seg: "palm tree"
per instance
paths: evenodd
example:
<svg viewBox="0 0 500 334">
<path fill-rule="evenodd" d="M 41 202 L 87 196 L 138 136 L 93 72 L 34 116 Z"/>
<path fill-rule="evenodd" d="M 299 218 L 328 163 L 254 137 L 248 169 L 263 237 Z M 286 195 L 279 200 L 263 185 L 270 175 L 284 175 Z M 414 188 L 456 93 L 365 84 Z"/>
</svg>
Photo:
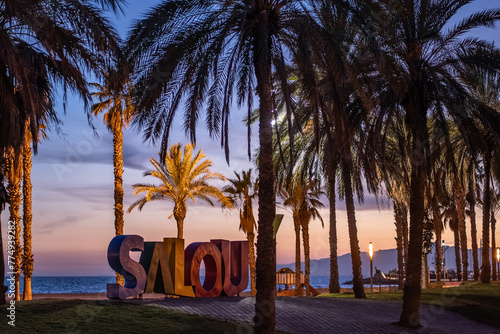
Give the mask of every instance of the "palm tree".
<svg viewBox="0 0 500 334">
<path fill-rule="evenodd" d="M 22 153 L 22 168 L 23 186 L 22 190 L 23 194 L 23 250 L 21 266 L 24 278 L 24 287 L 23 300 L 31 300 L 32 298 L 31 279 L 33 271 L 33 265 L 34 263 L 32 249 L 32 185 L 31 181 L 32 159 L 32 145 L 34 141 L 39 142 L 41 138 L 47 138 L 46 131 L 45 132 L 46 126 L 43 124 L 39 124 L 39 129 L 37 133 L 37 138 L 33 139 L 29 130 L 29 122 L 27 122 L 26 126 L 24 146 Z"/>
<path fill-rule="evenodd" d="M 273 171 L 272 98 L 271 69 L 277 69 L 283 88 L 286 83 L 285 64 L 288 58 L 286 48 L 293 43 L 307 40 L 304 7 L 301 1 L 291 1 L 279 2 L 267 0 L 237 1 L 201 1 L 182 0 L 174 2 L 163 1 L 149 12 L 144 19 L 137 22 L 128 39 L 131 57 L 139 63 L 136 90 L 138 98 L 137 109 L 139 113 L 137 124 L 145 129 L 146 138 L 162 138 L 162 153 L 166 151 L 171 127 L 175 113 L 184 101 L 185 122 L 184 126 L 192 141 L 196 141 L 195 131 L 201 109 L 206 107 L 207 126 L 211 135 L 219 134 L 228 158 L 229 151 L 229 114 L 235 92 L 239 103 L 248 102 L 248 115 L 251 111 L 254 89 L 259 97 L 259 201 L 256 280 L 255 332 L 269 333 L 275 331 L 275 290 L 276 254 L 273 236 L 273 224 L 275 213 L 274 175 Z"/>
<path fill-rule="evenodd" d="M 86 104 L 89 100 L 88 87 L 84 74 L 89 70 L 97 70 L 117 47 L 117 35 L 98 7 L 87 1 L 63 1 L 8 2 L 2 6 L 0 28 L 4 33 L 0 38 L 0 42 L 5 52 L 0 55 L 0 71 L 2 75 L 0 92 L 2 99 L 0 106 L 0 152 L 4 153 L 9 146 L 21 148 L 24 141 L 25 124 L 29 119 L 31 135 L 35 137 L 41 120 L 46 119 L 57 122 L 57 115 L 55 109 L 55 87 L 64 87 L 64 101 L 66 101 L 67 89 L 76 92 Z M 120 10 L 124 0 L 96 0 L 101 6 L 115 10 Z M 36 153 L 37 146 L 35 142 L 34 150 Z"/>
<path fill-rule="evenodd" d="M 388 53 L 382 52 L 380 59 L 384 59 L 380 69 L 391 89 L 391 100 L 381 104 L 387 106 L 392 104 L 394 108 L 381 107 L 378 117 L 384 118 L 398 106 L 403 108 L 411 135 L 412 154 L 411 159 L 410 239 L 403 303 L 403 310 L 398 324 L 408 327 L 420 326 L 419 313 L 421 290 L 420 286 L 425 205 L 425 181 L 427 177 L 428 155 L 427 113 L 434 113 L 440 118 L 445 118 L 447 113 L 452 116 L 454 122 L 460 122 L 459 131 L 463 137 L 468 138 L 470 133 L 480 133 L 476 120 L 498 141 L 498 131 L 492 123 L 497 122 L 498 116 L 488 107 L 474 99 L 459 81 L 455 74 L 472 64 L 485 68 L 499 67 L 500 54 L 489 42 L 473 38 L 462 38 L 464 34 L 477 27 L 490 25 L 500 18 L 500 10 L 488 10 L 472 14 L 455 25 L 447 25 L 459 10 L 469 1 L 441 2 L 433 2 L 418 0 L 399 2 L 385 0 L 376 3 L 383 8 L 371 18 L 375 24 L 371 27 Z M 474 104 L 479 108 L 467 108 Z M 445 127 L 443 134 L 450 133 Z M 376 15 L 382 13 L 388 15 Z"/>
<path fill-rule="evenodd" d="M 495 139 L 494 134 L 486 134 L 486 141 L 481 141 L 481 145 L 480 152 L 474 152 L 470 155 L 475 156 L 482 155 L 482 161 L 484 172 L 484 177 L 483 198 L 482 202 L 483 210 L 483 245 L 488 245 L 483 247 L 482 256 L 481 281 L 484 283 L 489 282 L 491 270 L 488 251 L 489 245 L 489 225 L 491 220 L 492 226 L 490 226 L 494 232 L 494 222 L 493 203 L 495 200 L 495 193 L 491 194 L 491 182 L 498 172 L 498 163 L 499 159 L 494 152 L 493 157 L 491 151 L 495 144 Z M 473 67 L 469 72 L 463 74 L 463 79 L 476 99 L 490 107 L 498 113 L 500 109 L 500 75 L 496 72 L 483 70 L 477 67 Z M 491 237 L 493 242 L 494 235 Z M 494 253 L 491 258 L 494 259 Z"/>
<path fill-rule="evenodd" d="M 407 263 L 408 243 L 408 207 L 410 195 L 409 162 L 409 151 L 408 142 L 409 131 L 405 126 L 402 113 L 396 113 L 391 121 L 385 125 L 385 130 L 387 134 L 385 137 L 386 145 L 378 145 L 384 149 L 376 151 L 377 167 L 380 174 L 380 179 L 385 185 L 387 196 L 392 199 L 396 230 L 396 238 L 399 289 L 403 289 L 405 273 L 405 264 Z M 376 174 L 372 172 L 371 175 Z"/>
<path fill-rule="evenodd" d="M 301 278 L 301 261 L 300 240 L 301 224 L 298 210 L 299 210 L 298 196 L 293 196 L 300 191 L 295 191 L 295 188 L 300 188 L 300 186 L 294 186 L 296 187 L 289 186 L 288 189 L 279 189 L 279 195 L 284 201 L 284 205 L 289 207 L 292 212 L 295 236 L 295 286 L 296 294 L 299 295 Z"/>
<path fill-rule="evenodd" d="M 319 70 L 319 76 L 313 71 L 307 71 L 307 67 L 301 66 L 299 75 L 304 84 L 316 129 L 316 145 L 319 144 L 320 129 L 319 120 L 323 121 L 324 125 L 321 129 L 324 133 L 327 141 L 335 146 L 329 145 L 330 151 L 326 151 L 324 155 L 332 155 L 340 173 L 339 183 L 341 191 L 340 196 L 345 199 L 352 261 L 353 279 L 353 289 L 356 298 L 365 298 L 361 269 L 361 259 L 357 232 L 354 196 L 361 202 L 363 198 L 363 185 L 361 179 L 363 149 L 361 147 L 364 135 L 362 129 L 366 128 L 369 111 L 373 109 L 372 98 L 374 97 L 370 85 L 373 79 L 373 70 L 370 52 L 363 45 L 369 43 L 362 31 L 361 14 L 365 6 L 364 2 L 352 1 L 318 1 L 313 5 L 315 18 L 312 30 L 318 32 L 311 37 L 315 45 L 313 56 L 306 52 L 301 52 L 296 55 L 300 63 L 307 64 L 308 57 L 313 57 Z M 321 114 L 321 118 L 313 112 L 317 110 Z M 376 189 L 369 187 L 370 192 Z"/>
<path fill-rule="evenodd" d="M 253 212 L 253 202 L 258 193 L 258 181 L 253 180 L 251 167 L 248 171 L 242 171 L 241 175 L 234 171 L 235 177 L 234 179 L 229 178 L 230 185 L 225 186 L 222 190 L 232 202 L 233 206 L 239 207 L 240 224 L 239 229 L 243 231 L 246 234 L 249 245 L 249 258 L 251 282 L 251 295 L 255 296 L 255 246 L 254 244 L 256 224 Z"/>
<path fill-rule="evenodd" d="M 130 85 L 126 73 L 128 72 L 126 66 L 121 66 L 116 69 L 110 69 L 104 75 L 105 80 L 104 85 L 93 83 L 91 84 L 99 90 L 90 95 L 97 97 L 99 102 L 92 105 L 91 112 L 97 117 L 99 114 L 104 113 L 103 119 L 105 124 L 113 134 L 113 156 L 114 178 L 114 217 L 115 235 L 123 235 L 124 222 L 123 199 L 124 195 L 123 184 L 123 128 L 128 126 L 131 118 L 134 112 L 132 101 Z M 116 272 L 117 283 L 123 285 L 123 276 Z"/>
<path fill-rule="evenodd" d="M 324 229 L 324 223 L 318 209 L 324 206 L 318 198 L 325 193 L 319 189 L 319 181 L 315 180 L 310 180 L 303 186 L 307 192 L 299 211 L 300 220 L 302 229 L 304 249 L 305 267 L 305 278 L 306 296 L 310 296 L 310 267 L 309 224 L 311 219 L 319 218 Z"/>
<path fill-rule="evenodd" d="M 21 154 L 11 147 L 8 151 L 6 162 L 6 168 L 8 183 L 7 189 L 9 198 L 9 206 L 10 216 L 9 220 L 15 225 L 14 236 L 14 248 L 9 253 L 13 259 L 13 269 L 15 280 L 15 300 L 20 301 L 20 289 L 19 282 L 21 267 L 21 258 L 22 254 L 21 243 L 21 224 L 20 207 L 22 199 L 21 190 L 22 166 L 22 159 Z"/>
<path fill-rule="evenodd" d="M 174 204 L 173 214 L 168 218 L 174 217 L 177 224 L 177 238 L 183 238 L 183 226 L 187 211 L 187 201 L 192 200 L 195 204 L 197 198 L 205 201 L 213 206 L 212 198 L 214 198 L 228 208 L 232 207 L 231 201 L 216 187 L 207 182 L 216 180 L 225 181 L 226 179 L 221 173 L 211 172 L 212 161 L 208 159 L 203 159 L 207 156 L 200 150 L 193 158 L 193 153 L 194 145 L 190 143 L 184 146 L 184 152 L 182 152 L 180 143 L 172 145 L 162 164 L 151 157 L 150 161 L 155 170 L 149 170 L 144 173 L 144 176 L 152 176 L 161 180 L 162 184 L 158 186 L 151 184 L 133 184 L 135 196 L 146 191 L 146 195 L 131 205 L 127 211 L 130 213 L 136 206 L 141 211 L 146 203 L 155 200 L 166 200 Z"/>
<path fill-rule="evenodd" d="M 0 305 L 6 304 L 5 292 L 9 289 L 4 285 L 5 279 L 5 265 L 3 253 L 3 238 L 0 238 Z M 2 211 L 5 209 L 5 204 L 8 203 L 8 194 L 4 186 L 4 159 L 3 155 L 0 155 L 0 216 Z M 0 235 L 3 235 L 1 229 L 1 220 L 0 223 Z"/>
<path fill-rule="evenodd" d="M 296 291 L 299 292 L 300 284 L 301 261 L 300 260 L 300 233 L 302 228 L 303 237 L 305 266 L 305 279 L 306 295 L 309 295 L 310 256 L 309 241 L 309 221 L 313 218 L 317 217 L 323 222 L 318 210 L 323 205 L 318 198 L 324 193 L 319 188 L 319 181 L 315 180 L 304 181 L 299 175 L 294 175 L 292 181 L 286 186 L 279 190 L 279 194 L 283 201 L 283 206 L 288 207 L 292 214 L 296 238 L 296 255 L 295 259 L 296 287 Z"/>
</svg>

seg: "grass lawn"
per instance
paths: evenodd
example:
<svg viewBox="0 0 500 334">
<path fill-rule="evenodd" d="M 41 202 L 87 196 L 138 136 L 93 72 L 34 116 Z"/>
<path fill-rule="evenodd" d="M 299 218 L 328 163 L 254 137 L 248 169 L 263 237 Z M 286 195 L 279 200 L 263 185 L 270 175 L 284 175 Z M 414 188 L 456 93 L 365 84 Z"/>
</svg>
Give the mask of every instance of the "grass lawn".
<svg viewBox="0 0 500 334">
<path fill-rule="evenodd" d="M 7 324 L 8 319 L 5 315 L 6 306 L 2 306 L 0 326 L 0 333 L 111 333 L 245 333 L 253 333 L 252 325 L 215 320 L 193 315 L 182 314 L 151 305 L 144 305 L 124 302 L 103 300 L 103 301 L 46 299 L 42 300 L 16 302 L 16 314 L 15 328 Z"/>
<path fill-rule="evenodd" d="M 421 302 L 425 304 L 430 304 L 442 307 L 447 310 L 460 314 L 469 319 L 496 327 L 500 329 L 500 283 L 495 282 L 490 284 L 472 283 L 463 284 L 457 287 L 449 288 L 436 287 L 422 290 Z M 372 293 L 365 290 L 368 299 L 385 300 L 393 300 L 402 301 L 403 294 L 402 291 L 385 291 L 381 293 L 375 292 Z M 354 293 L 342 293 L 340 294 L 325 294 L 319 296 L 321 297 L 348 298 L 354 298 Z"/>
</svg>

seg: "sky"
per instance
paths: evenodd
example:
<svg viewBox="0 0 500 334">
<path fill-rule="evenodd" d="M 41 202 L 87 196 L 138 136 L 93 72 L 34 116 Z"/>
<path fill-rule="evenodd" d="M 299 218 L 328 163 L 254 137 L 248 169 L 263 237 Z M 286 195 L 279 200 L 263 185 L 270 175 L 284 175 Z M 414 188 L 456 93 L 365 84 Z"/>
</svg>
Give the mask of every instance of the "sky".
<svg viewBox="0 0 500 334">
<path fill-rule="evenodd" d="M 33 184 L 33 234 L 34 276 L 112 276 L 113 272 L 107 262 L 107 247 L 114 236 L 113 195 L 112 136 L 102 122 L 102 117 L 94 119 L 93 123 L 99 135 L 95 137 L 89 126 L 81 101 L 70 97 L 65 115 L 61 110 L 60 117 L 63 122 L 60 135 L 54 131 L 49 133 L 49 139 L 40 143 L 38 154 L 33 160 L 32 180 Z M 237 211 L 223 210 L 219 207 L 211 207 L 204 202 L 188 203 L 188 211 L 184 226 L 185 244 L 213 239 L 245 240 L 245 234 L 238 230 L 239 216 Z M 232 178 L 234 172 L 256 167 L 248 161 L 246 129 L 242 122 L 245 113 L 233 109 L 230 121 L 230 165 L 227 164 L 218 140 L 209 138 L 201 122 L 198 128 L 197 150 L 201 148 L 213 162 L 213 169 Z M 369 242 L 373 242 L 374 250 L 395 248 L 395 229 L 392 208 L 377 207 L 375 199 L 370 194 L 365 194 L 365 204 L 356 206 L 356 215 L 359 243 L 362 252 L 367 252 Z M 157 182 L 152 178 L 143 178 L 143 171 L 150 168 L 149 158 L 157 158 L 158 147 L 144 141 L 142 134 L 135 129 L 129 129 L 124 131 L 124 205 L 125 211 L 136 199 L 132 190 L 132 184 L 143 182 Z M 147 241 L 160 241 L 165 237 L 176 237 L 175 219 L 168 219 L 174 206 L 166 201 L 149 202 L 141 212 L 135 210 L 130 214 L 125 213 L 124 234 L 139 234 Z M 311 259 L 329 258 L 328 225 L 328 202 L 324 200 L 325 208 L 319 210 L 325 222 L 325 227 L 317 220 L 310 223 Z M 291 213 L 279 208 L 277 212 L 285 215 L 277 236 L 277 263 L 290 263 L 294 261 L 294 234 Z M 124 37 L 130 24 L 158 1 L 131 1 L 123 14 L 113 18 L 119 33 Z M 337 206 L 338 255 L 349 253 L 349 241 L 345 208 L 341 201 Z M 169 143 L 187 143 L 182 126 L 181 118 L 177 120 Z M 466 11 L 489 8 L 499 3 L 485 0 L 470 4 Z M 499 29 L 487 29 L 480 32 L 482 37 L 500 42 Z M 8 215 L 8 209 L 1 214 L 3 237 L 5 246 Z M 453 245 L 453 235 L 447 228 L 443 237 L 447 245 Z M 254 125 L 252 140 L 252 150 L 257 149 L 257 129 Z M 478 244 L 481 233 L 481 213 L 478 207 Z M 363 265 L 363 275 L 369 275 L 369 266 Z M 470 233 L 468 229 L 468 244 L 471 248 Z"/>
</svg>

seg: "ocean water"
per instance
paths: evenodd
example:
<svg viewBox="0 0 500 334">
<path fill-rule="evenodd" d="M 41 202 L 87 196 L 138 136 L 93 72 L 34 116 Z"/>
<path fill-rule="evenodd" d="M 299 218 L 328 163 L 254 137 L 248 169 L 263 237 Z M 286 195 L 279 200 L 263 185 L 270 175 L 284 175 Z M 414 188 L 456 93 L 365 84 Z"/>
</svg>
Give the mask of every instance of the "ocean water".
<svg viewBox="0 0 500 334">
<path fill-rule="evenodd" d="M 55 293 L 101 293 L 106 292 L 107 283 L 115 283 L 115 276 L 69 276 L 65 277 L 35 276 L 32 279 L 32 290 L 34 294 Z M 314 288 L 327 288 L 329 284 L 329 276 L 311 276 L 310 283 Z M 340 276 L 339 282 L 342 288 L 352 288 L 352 285 L 347 285 L 342 283 L 352 280 L 352 276 Z M 20 278 L 21 294 L 23 290 L 23 277 Z M 250 285 L 246 290 L 250 291 Z M 5 283 L 8 286 L 7 280 Z"/>
</svg>

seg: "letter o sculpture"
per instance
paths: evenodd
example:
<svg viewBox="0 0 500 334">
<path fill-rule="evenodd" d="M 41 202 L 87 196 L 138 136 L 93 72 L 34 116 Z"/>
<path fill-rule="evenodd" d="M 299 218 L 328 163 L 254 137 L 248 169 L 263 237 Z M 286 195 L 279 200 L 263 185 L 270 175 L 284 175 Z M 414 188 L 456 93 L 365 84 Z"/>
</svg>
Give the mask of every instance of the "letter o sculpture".
<svg viewBox="0 0 500 334">
<path fill-rule="evenodd" d="M 221 264 L 221 254 L 218 248 L 211 242 L 197 242 L 189 245 L 185 250 L 185 285 L 190 285 L 195 287 L 195 293 L 196 297 L 219 297 L 222 291 L 222 277 L 221 273 L 222 269 Z M 205 279 L 202 286 L 199 273 L 202 260 L 205 262 Z"/>
</svg>

